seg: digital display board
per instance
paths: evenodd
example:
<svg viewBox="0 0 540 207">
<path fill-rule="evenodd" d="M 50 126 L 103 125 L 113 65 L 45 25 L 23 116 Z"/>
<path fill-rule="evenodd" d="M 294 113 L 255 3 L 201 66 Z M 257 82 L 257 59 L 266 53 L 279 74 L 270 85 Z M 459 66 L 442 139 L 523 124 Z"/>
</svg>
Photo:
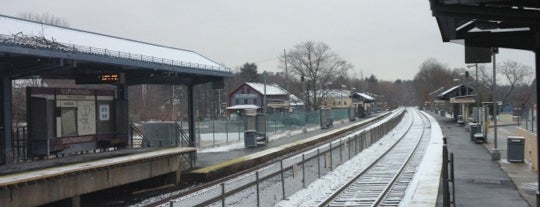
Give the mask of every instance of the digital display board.
<svg viewBox="0 0 540 207">
<path fill-rule="evenodd" d="M 120 80 L 119 75 L 118 73 L 106 73 L 104 74 L 100 74 L 98 77 L 99 81 L 103 83 L 115 83 L 119 81 Z"/>
<path fill-rule="evenodd" d="M 97 74 L 81 74 L 76 77 L 76 83 L 79 84 L 112 84 L 119 83 L 120 81 L 120 74 L 118 73 L 101 73 Z"/>
</svg>

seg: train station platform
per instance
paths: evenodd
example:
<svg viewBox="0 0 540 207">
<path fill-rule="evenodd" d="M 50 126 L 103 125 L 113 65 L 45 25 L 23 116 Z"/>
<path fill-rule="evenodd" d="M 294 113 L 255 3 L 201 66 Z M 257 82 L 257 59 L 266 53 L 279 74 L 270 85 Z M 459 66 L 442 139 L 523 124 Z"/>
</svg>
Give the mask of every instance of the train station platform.
<svg viewBox="0 0 540 207">
<path fill-rule="evenodd" d="M 375 120 L 380 119 L 391 113 L 380 113 L 364 118 L 351 122 L 346 119 L 334 121 L 334 127 L 327 129 L 321 129 L 318 127 L 311 128 L 305 133 L 298 133 L 277 139 L 271 139 L 270 143 L 253 148 L 239 148 L 230 150 L 216 151 L 211 150 L 206 152 L 204 150 L 198 152 L 196 165 L 191 169 L 183 173 L 184 181 L 190 180 L 194 182 L 205 182 L 241 171 L 258 164 L 263 163 L 268 161 L 295 151 L 306 146 L 313 145 L 332 138 L 339 135 L 342 130 L 351 129 L 357 129 L 362 127 Z"/>
<path fill-rule="evenodd" d="M 498 128 L 498 143 L 501 154 L 501 161 L 496 161 L 492 160 L 490 151 L 487 149 L 492 149 L 493 137 L 492 129 L 488 135 L 487 144 L 479 144 L 470 141 L 470 133 L 464 127 L 457 124 L 453 119 L 432 113 L 430 114 L 436 118 L 440 125 L 444 136 L 447 138 L 448 151 L 454 154 L 455 180 L 455 206 L 472 206 L 479 207 L 484 206 L 488 207 L 497 206 L 536 206 L 534 199 L 527 199 L 519 192 L 534 185 L 536 189 L 536 178 L 526 163 L 510 163 L 506 161 L 506 138 L 512 131 L 507 129 L 515 126 L 500 123 L 507 126 Z M 523 176 L 528 178 L 521 181 L 515 179 Z M 443 206 L 440 202 L 438 206 Z"/>
<path fill-rule="evenodd" d="M 195 148 L 181 147 L 172 148 L 150 149 L 128 149 L 88 155 L 74 156 L 34 162 L 0 166 L 0 206 L 37 206 L 54 202 L 65 200 L 75 206 L 80 206 L 81 196 L 90 193 L 163 175 L 169 176 L 170 181 L 176 183 L 180 182 L 180 171 L 191 166 L 185 156 L 195 152 Z"/>
</svg>

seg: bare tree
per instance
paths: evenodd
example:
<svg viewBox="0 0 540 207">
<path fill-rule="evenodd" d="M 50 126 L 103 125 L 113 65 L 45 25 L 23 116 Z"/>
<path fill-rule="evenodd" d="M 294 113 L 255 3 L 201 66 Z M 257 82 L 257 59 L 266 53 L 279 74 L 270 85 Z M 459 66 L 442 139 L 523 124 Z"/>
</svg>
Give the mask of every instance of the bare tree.
<svg viewBox="0 0 540 207">
<path fill-rule="evenodd" d="M 531 84 L 533 74 L 531 66 L 527 66 L 514 61 L 507 61 L 498 65 L 499 73 L 503 75 L 508 83 L 508 87 L 502 98 L 503 103 L 506 103 L 510 94 L 512 93 L 517 86 L 525 85 L 527 86 Z"/>
<path fill-rule="evenodd" d="M 64 18 L 57 17 L 48 13 L 44 13 L 40 14 L 31 12 L 22 12 L 18 14 L 18 17 L 24 19 L 38 22 L 48 24 L 65 27 L 69 27 L 69 25 L 68 21 Z"/>
<path fill-rule="evenodd" d="M 306 41 L 294 46 L 287 54 L 280 57 L 281 64 L 284 66 L 286 60 L 289 69 L 291 73 L 300 77 L 304 77 L 306 84 L 306 103 L 309 107 L 308 110 L 314 110 L 319 108 L 324 94 L 318 95 L 319 91 L 321 91 L 326 83 L 330 82 L 338 76 L 336 75 L 345 74 L 353 66 L 348 63 L 338 55 L 331 51 L 330 47 L 325 43 L 321 42 Z"/>
<path fill-rule="evenodd" d="M 413 82 L 415 88 L 418 96 L 416 100 L 416 105 L 423 105 L 424 101 L 429 101 L 433 99 L 432 95 L 430 93 L 442 87 L 446 88 L 455 84 L 453 81 L 454 77 L 458 77 L 458 72 L 452 71 L 445 65 L 441 63 L 437 60 L 433 58 L 429 58 L 422 63 L 420 67 L 420 71 L 415 75 Z"/>
</svg>

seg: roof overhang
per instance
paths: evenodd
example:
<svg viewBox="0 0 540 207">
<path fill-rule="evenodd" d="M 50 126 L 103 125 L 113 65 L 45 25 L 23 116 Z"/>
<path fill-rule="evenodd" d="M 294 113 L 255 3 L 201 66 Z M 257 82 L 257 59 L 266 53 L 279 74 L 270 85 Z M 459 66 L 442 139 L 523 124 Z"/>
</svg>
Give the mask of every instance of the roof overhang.
<svg viewBox="0 0 540 207">
<path fill-rule="evenodd" d="M 451 98 L 458 97 L 466 96 L 474 91 L 474 89 L 465 85 L 461 84 L 456 86 L 455 86 L 439 94 L 437 97 L 440 100 L 450 100 Z"/>
<path fill-rule="evenodd" d="M 90 75 L 113 72 L 121 74 L 123 82 L 128 85 L 143 84 L 179 84 L 194 85 L 207 82 L 216 82 L 232 76 L 231 70 L 199 54 L 192 51 L 163 46 L 90 32 L 44 24 L 0 15 L 0 27 L 5 28 L 0 31 L 0 63 L 0 74 L 11 79 L 34 77 L 62 79 L 73 79 Z"/>
<path fill-rule="evenodd" d="M 259 109 L 260 107 L 255 105 L 249 104 L 245 104 L 241 105 L 236 105 L 229 107 L 225 108 L 227 109 L 230 110 L 234 110 L 251 109 Z"/>
<path fill-rule="evenodd" d="M 531 0 L 518 1 L 514 0 L 445 0 L 441 1 L 437 0 L 430 0 L 431 10 L 437 21 L 443 42 L 457 42 L 464 39 L 467 46 L 488 47 L 498 47 L 527 50 L 533 50 L 540 47 L 539 34 L 540 24 L 540 2 Z"/>
</svg>

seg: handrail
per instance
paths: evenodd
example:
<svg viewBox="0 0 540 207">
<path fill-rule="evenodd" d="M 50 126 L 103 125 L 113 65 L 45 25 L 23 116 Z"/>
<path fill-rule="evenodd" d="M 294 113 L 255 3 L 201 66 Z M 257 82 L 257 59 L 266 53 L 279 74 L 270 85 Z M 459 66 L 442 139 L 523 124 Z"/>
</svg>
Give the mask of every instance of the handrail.
<svg viewBox="0 0 540 207">
<path fill-rule="evenodd" d="M 191 142 L 190 141 L 189 135 L 183 130 L 180 124 L 176 121 L 175 122 L 175 126 L 179 136 L 180 140 L 180 146 L 184 146 L 184 142 L 187 146 L 190 146 Z"/>
<path fill-rule="evenodd" d="M 61 43 L 57 42 L 53 39 L 49 40 L 43 37 L 20 35 L 21 34 L 11 35 L 0 34 L 0 43 L 8 44 L 33 48 L 38 48 L 55 50 L 59 50 L 65 52 L 74 52 L 112 57 L 135 60 L 145 62 L 159 63 L 160 64 L 175 66 L 197 68 L 207 70 L 230 72 L 233 70 L 222 65 L 218 66 L 214 66 L 205 64 L 182 61 L 171 59 L 167 59 L 140 54 L 135 54 L 101 48 L 95 48 L 95 47 Z"/>
<path fill-rule="evenodd" d="M 142 148 L 143 144 L 146 144 L 146 147 L 151 147 L 150 141 L 147 139 L 141 129 L 140 129 L 132 122 L 130 122 L 130 126 L 132 130 L 131 136 L 132 142 L 133 140 L 133 132 L 134 132 L 140 136 L 142 141 L 141 146 Z"/>
</svg>

